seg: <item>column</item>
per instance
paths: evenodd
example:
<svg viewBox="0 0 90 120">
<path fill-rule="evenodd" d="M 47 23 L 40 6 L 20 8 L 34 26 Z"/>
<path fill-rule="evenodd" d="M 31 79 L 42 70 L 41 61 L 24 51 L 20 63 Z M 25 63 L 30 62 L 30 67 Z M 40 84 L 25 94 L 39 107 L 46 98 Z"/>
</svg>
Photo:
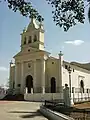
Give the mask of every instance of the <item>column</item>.
<svg viewBox="0 0 90 120">
<path fill-rule="evenodd" d="M 42 85 L 41 83 L 42 87 L 42 92 L 44 95 L 45 91 L 45 60 L 44 59 L 40 62 L 42 63 L 41 67 L 42 67 L 41 71 L 42 69 L 41 73 L 41 77 Z"/>
<path fill-rule="evenodd" d="M 58 68 L 59 74 L 59 81 L 58 85 L 59 89 L 59 92 L 63 91 L 63 86 L 62 88 L 63 82 L 63 56 L 62 51 L 60 51 L 59 56 L 59 70 Z"/>
<path fill-rule="evenodd" d="M 24 92 L 25 86 L 24 88 L 25 83 L 23 78 L 24 74 L 24 62 L 21 62 L 21 91 L 22 95 Z"/>
<path fill-rule="evenodd" d="M 33 85 L 33 90 L 34 88 L 33 92 L 35 93 L 39 92 L 37 90 L 37 84 L 36 73 L 37 75 L 36 66 L 36 60 L 32 61 L 34 62 L 34 72 Z"/>
<path fill-rule="evenodd" d="M 69 87 L 70 91 L 70 99 L 71 97 L 72 90 L 71 85 L 71 73 L 69 71 L 69 85 L 70 89 Z"/>
<path fill-rule="evenodd" d="M 13 87 L 13 81 L 12 76 L 12 72 L 11 68 L 13 63 L 12 64 L 12 60 L 10 63 L 10 67 L 9 80 L 9 89 L 11 89 L 12 91 Z"/>
<path fill-rule="evenodd" d="M 18 81 L 18 76 L 17 75 L 18 71 L 17 67 L 17 63 L 15 63 L 15 93 L 17 93 L 17 89 Z"/>
</svg>

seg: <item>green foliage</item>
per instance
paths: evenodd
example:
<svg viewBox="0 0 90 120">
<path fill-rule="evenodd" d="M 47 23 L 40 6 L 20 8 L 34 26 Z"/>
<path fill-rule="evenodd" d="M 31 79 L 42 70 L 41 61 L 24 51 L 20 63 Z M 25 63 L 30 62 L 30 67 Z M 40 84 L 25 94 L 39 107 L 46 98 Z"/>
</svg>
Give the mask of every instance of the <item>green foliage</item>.
<svg viewBox="0 0 90 120">
<path fill-rule="evenodd" d="M 35 18 L 40 22 L 44 20 L 40 14 L 39 14 L 37 10 L 32 7 L 31 2 L 28 2 L 24 0 L 5 0 L 8 4 L 9 9 L 12 9 L 14 12 L 19 11 L 22 15 L 27 17 L 28 15 L 30 18 L 34 17 Z"/>
<path fill-rule="evenodd" d="M 89 6 L 88 15 L 89 21 L 90 23 L 90 8 Z"/>
<path fill-rule="evenodd" d="M 90 0 L 88 0 L 89 10 L 88 9 L 88 13 L 89 23 L 90 21 Z"/>
<path fill-rule="evenodd" d="M 68 31 L 69 29 L 70 28 L 78 23 L 84 23 L 85 16 L 84 15 L 84 9 L 85 9 L 84 5 L 84 0 L 50 0 L 45 0 L 49 3 L 47 4 L 51 4 L 53 8 L 52 15 L 53 13 L 53 20 L 57 26 L 58 25 L 60 27 L 61 27 L 65 30 L 63 31 Z M 8 4 L 9 9 L 13 10 L 14 12 L 19 11 L 22 15 L 27 17 L 28 15 L 31 19 L 33 17 L 37 19 L 40 23 L 41 22 L 44 20 L 40 14 L 38 12 L 32 5 L 30 1 L 29 3 L 27 0 L 3 0 L 6 1 Z M 89 6 L 88 14 L 89 21 L 90 23 L 90 6 Z M 90 1 L 90 0 L 86 0 L 85 1 L 89 2 L 87 3 L 90 5 Z"/>
<path fill-rule="evenodd" d="M 64 31 L 66 31 L 71 27 L 74 25 L 76 25 L 78 22 L 83 23 L 84 23 L 84 18 L 85 20 L 84 13 L 84 4 L 83 0 L 64 0 L 66 1 L 62 0 L 63 1 L 59 0 L 47 0 L 49 5 L 50 4 L 51 4 L 54 10 L 52 11 L 53 15 L 53 20 L 55 21 L 56 25 L 60 25 L 59 26 L 64 28 Z"/>
</svg>

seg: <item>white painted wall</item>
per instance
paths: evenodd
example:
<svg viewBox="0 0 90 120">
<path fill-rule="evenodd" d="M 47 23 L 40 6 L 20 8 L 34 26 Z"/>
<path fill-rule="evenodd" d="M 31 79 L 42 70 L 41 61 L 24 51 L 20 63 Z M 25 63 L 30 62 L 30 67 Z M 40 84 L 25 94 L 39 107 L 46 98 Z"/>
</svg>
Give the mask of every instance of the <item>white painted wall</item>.
<svg viewBox="0 0 90 120">
<path fill-rule="evenodd" d="M 35 93 L 33 94 L 24 94 L 24 99 L 27 101 L 39 101 L 52 100 L 58 100 L 63 99 L 63 94 L 61 93 L 44 93 L 46 94 L 39 93 Z"/>
<path fill-rule="evenodd" d="M 82 68 L 71 65 L 72 70 L 71 75 L 71 83 L 72 87 L 79 88 L 80 88 L 80 82 L 82 79 L 84 82 L 84 87 L 86 88 L 90 88 L 90 81 L 89 83 L 90 77 L 90 71 L 83 69 Z M 63 71 L 63 82 L 62 82 L 64 87 L 65 83 L 67 83 L 69 87 L 69 74 L 67 70 L 67 68 L 66 70 L 64 66 Z M 85 78 L 83 79 L 80 77 L 78 76 L 81 76 Z M 73 71 L 74 68 L 74 73 Z"/>
</svg>

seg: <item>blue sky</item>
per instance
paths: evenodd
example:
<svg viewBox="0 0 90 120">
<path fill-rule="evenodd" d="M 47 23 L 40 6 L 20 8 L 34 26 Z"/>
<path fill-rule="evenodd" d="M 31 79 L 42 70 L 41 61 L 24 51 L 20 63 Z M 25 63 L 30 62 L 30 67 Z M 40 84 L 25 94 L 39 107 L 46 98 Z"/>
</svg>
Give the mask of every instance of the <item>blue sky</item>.
<svg viewBox="0 0 90 120">
<path fill-rule="evenodd" d="M 83 24 L 79 24 L 76 26 L 72 28 L 67 32 L 64 32 L 63 29 L 60 28 L 55 25 L 52 19 L 52 14 L 51 12 L 52 8 L 47 3 L 45 0 L 37 0 L 39 1 L 33 0 L 33 6 L 38 9 L 38 10 L 43 16 L 45 20 L 44 19 L 45 37 L 45 44 L 46 50 L 47 50 L 52 53 L 53 56 L 57 56 L 60 50 L 63 50 L 64 55 L 64 59 L 68 61 L 88 62 L 90 62 L 90 52 L 89 54 L 90 48 L 90 24 L 88 23 L 88 19 L 86 18 L 84 26 Z M 0 84 L 5 84 L 8 78 L 9 74 L 9 63 L 12 58 L 20 49 L 20 33 L 22 32 L 23 28 L 27 26 L 29 23 L 29 18 L 22 17 L 19 13 L 20 12 L 15 13 L 8 9 L 7 4 L 3 3 L 0 3 L 0 57 Z M 86 13 L 84 14 L 87 14 L 87 10 Z"/>
</svg>

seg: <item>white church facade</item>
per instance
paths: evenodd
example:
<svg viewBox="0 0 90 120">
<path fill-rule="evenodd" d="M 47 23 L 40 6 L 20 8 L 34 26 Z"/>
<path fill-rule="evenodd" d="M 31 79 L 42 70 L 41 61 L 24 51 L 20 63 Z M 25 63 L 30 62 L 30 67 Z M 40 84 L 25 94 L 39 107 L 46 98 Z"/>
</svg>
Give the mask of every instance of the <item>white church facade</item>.
<svg viewBox="0 0 90 120">
<path fill-rule="evenodd" d="M 77 91 L 77 93 L 84 92 L 88 93 L 90 88 L 90 70 L 84 68 L 80 66 L 75 65 L 75 64 L 64 61 L 63 55 L 61 51 L 58 55 L 58 58 L 51 57 L 49 52 L 45 51 L 44 48 L 44 28 L 42 23 L 38 23 L 34 20 L 36 19 L 31 19 L 31 21 L 26 30 L 25 29 L 21 35 L 21 49 L 19 53 L 18 53 L 14 56 L 15 62 L 15 63 L 10 62 L 10 89 L 13 90 L 14 90 L 15 94 L 23 94 L 25 95 L 25 99 L 29 100 L 33 99 L 35 100 L 38 96 L 38 100 L 41 100 L 41 94 L 43 98 L 44 96 L 44 99 L 52 99 L 52 97 L 50 97 L 53 93 L 53 97 L 56 99 L 62 98 L 62 95 L 60 96 L 61 92 L 62 94 L 63 87 L 66 84 L 68 84 L 68 87 L 71 87 L 71 92 L 73 92 L 74 87 Z M 71 70 L 70 72 L 69 67 L 70 65 Z M 36 98 L 31 98 L 34 97 Z M 70 80 L 71 78 L 71 82 Z"/>
</svg>

